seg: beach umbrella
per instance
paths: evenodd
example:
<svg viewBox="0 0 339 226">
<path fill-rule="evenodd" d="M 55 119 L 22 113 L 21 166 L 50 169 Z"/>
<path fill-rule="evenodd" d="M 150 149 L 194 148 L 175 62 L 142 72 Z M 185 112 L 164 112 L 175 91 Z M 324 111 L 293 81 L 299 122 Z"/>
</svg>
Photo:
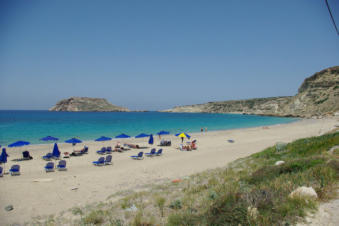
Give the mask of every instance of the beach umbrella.
<svg viewBox="0 0 339 226">
<path fill-rule="evenodd" d="M 155 143 L 154 142 L 153 135 L 151 134 L 149 138 L 149 139 L 148 143 L 151 144 Z"/>
<path fill-rule="evenodd" d="M 7 159 L 8 155 L 6 152 L 6 149 L 4 148 L 3 147 L 2 152 L 0 156 L 0 163 L 3 163 L 4 165 L 4 169 L 3 170 L 5 175 L 5 163 L 7 163 Z"/>
<path fill-rule="evenodd" d="M 131 137 L 127 135 L 123 133 L 119 135 L 114 138 L 129 138 Z"/>
<path fill-rule="evenodd" d="M 53 148 L 52 155 L 56 157 L 59 157 L 60 155 L 60 153 L 57 143 L 55 143 Z"/>
<path fill-rule="evenodd" d="M 65 141 L 66 143 L 70 143 L 74 144 L 78 143 L 82 143 L 83 142 L 79 139 L 75 138 L 71 138 L 71 139 Z"/>
<path fill-rule="evenodd" d="M 112 140 L 112 138 L 103 136 L 100 137 L 95 140 L 95 141 L 99 142 L 100 141 L 107 141 Z"/>
<path fill-rule="evenodd" d="M 13 143 L 7 146 L 10 147 L 19 147 L 27 145 L 31 144 L 29 143 L 31 142 L 23 141 L 18 141 Z"/>
<path fill-rule="evenodd" d="M 174 136 L 177 136 L 190 139 L 191 136 L 186 133 L 179 133 Z"/>
<path fill-rule="evenodd" d="M 134 137 L 137 138 L 143 138 L 151 136 L 150 135 L 143 133 L 140 134 Z"/>
<path fill-rule="evenodd" d="M 157 135 L 167 135 L 171 133 L 167 131 L 163 131 L 163 130 L 159 132 L 158 131 Z"/>
<path fill-rule="evenodd" d="M 55 141 L 60 140 L 58 138 L 50 136 L 47 136 L 40 139 L 42 141 Z"/>
</svg>

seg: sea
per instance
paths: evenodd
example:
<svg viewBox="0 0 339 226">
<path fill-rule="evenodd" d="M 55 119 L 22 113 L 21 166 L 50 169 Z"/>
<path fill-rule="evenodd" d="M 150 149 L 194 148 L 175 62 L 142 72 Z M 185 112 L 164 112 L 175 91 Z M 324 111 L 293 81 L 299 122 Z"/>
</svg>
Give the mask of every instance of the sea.
<svg viewBox="0 0 339 226">
<path fill-rule="evenodd" d="M 68 139 L 75 137 L 82 140 L 94 140 L 101 136 L 107 136 L 113 138 L 119 134 L 124 133 L 130 136 L 135 136 L 141 133 L 154 134 L 162 130 L 168 131 L 172 134 L 183 132 L 189 133 L 200 132 L 201 128 L 207 128 L 208 131 L 225 130 L 273 125 L 278 124 L 289 123 L 299 120 L 296 118 L 289 118 L 251 115 L 229 114 L 189 113 L 140 112 L 65 112 L 2 110 L 0 113 L 0 145 L 5 146 L 13 142 L 20 140 L 27 141 L 33 144 L 38 144 L 45 143 L 39 139 L 48 135 L 59 138 L 59 142 L 63 142 Z"/>
</svg>

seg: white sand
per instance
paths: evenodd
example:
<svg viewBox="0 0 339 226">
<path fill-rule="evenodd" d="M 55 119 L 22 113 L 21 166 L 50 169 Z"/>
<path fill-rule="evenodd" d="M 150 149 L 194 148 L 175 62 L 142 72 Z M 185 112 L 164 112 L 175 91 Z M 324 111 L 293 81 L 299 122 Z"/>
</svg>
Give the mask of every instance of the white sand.
<svg viewBox="0 0 339 226">
<path fill-rule="evenodd" d="M 4 175 L 0 180 L 0 213 L 1 225 L 11 223 L 22 223 L 29 220 L 35 216 L 49 214 L 57 214 L 62 211 L 78 205 L 100 201 L 104 201 L 108 196 L 124 189 L 132 189 L 141 185 L 149 184 L 161 180 L 169 180 L 199 172 L 208 169 L 224 166 L 237 158 L 244 157 L 261 150 L 278 142 L 289 142 L 299 138 L 320 135 L 334 128 L 338 121 L 338 119 L 309 119 L 287 124 L 271 126 L 267 130 L 262 127 L 192 134 L 192 139 L 198 139 L 198 151 L 182 152 L 176 149 L 180 143 L 180 139 L 173 136 L 166 136 L 166 139 L 172 139 L 172 147 L 164 147 L 163 156 L 145 159 L 140 161 L 130 159 L 130 155 L 138 154 L 139 150 L 133 149 L 123 153 L 113 153 L 113 166 L 96 167 L 92 165 L 92 161 L 97 160 L 100 156 L 95 152 L 103 146 L 114 146 L 116 141 L 112 142 L 85 142 L 89 147 L 89 154 L 79 157 L 71 157 L 67 162 L 68 171 L 45 173 L 44 168 L 46 161 L 42 160 L 41 156 L 52 151 L 52 145 L 32 145 L 27 148 L 35 159 L 28 161 L 18 162 L 21 166 L 21 176 Z M 9 161 L 6 165 L 6 171 L 15 163 L 10 160 L 21 157 L 22 148 L 12 149 L 8 148 L 10 156 Z M 60 152 L 71 152 L 74 148 L 69 144 L 59 144 Z M 142 144 L 148 146 L 146 139 L 129 139 L 125 142 Z M 13 211 L 8 212 L 3 208 L 10 204 L 14 206 Z M 227 142 L 228 139 L 234 139 L 234 143 Z M 77 149 L 81 149 L 83 145 L 77 145 Z M 159 144 L 157 136 L 154 143 Z M 142 150 L 149 153 L 150 148 Z"/>
</svg>

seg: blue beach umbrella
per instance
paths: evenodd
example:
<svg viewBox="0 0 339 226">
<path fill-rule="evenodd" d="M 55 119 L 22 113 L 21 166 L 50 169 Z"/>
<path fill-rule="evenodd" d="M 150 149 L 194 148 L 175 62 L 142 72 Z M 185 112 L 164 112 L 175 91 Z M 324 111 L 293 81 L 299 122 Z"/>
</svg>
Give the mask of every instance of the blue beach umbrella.
<svg viewBox="0 0 339 226">
<path fill-rule="evenodd" d="M 112 138 L 103 136 L 102 136 L 98 138 L 94 141 L 99 141 L 97 142 L 102 141 L 107 141 L 112 140 Z"/>
<path fill-rule="evenodd" d="M 71 138 L 71 139 L 65 141 L 65 143 L 70 143 L 74 144 L 78 143 L 82 143 L 83 142 L 79 139 L 75 138 Z"/>
<path fill-rule="evenodd" d="M 134 137 L 137 138 L 143 138 L 151 136 L 150 135 L 143 133 L 140 134 Z"/>
<path fill-rule="evenodd" d="M 114 138 L 129 138 L 131 137 L 127 135 L 122 133 L 122 134 L 119 135 Z"/>
<path fill-rule="evenodd" d="M 57 143 L 55 143 L 54 146 L 52 153 L 53 156 L 58 157 L 60 156 L 60 153 Z"/>
<path fill-rule="evenodd" d="M 55 141 L 60 140 L 58 138 L 50 136 L 47 136 L 40 139 L 42 141 Z"/>
<path fill-rule="evenodd" d="M 153 135 L 151 134 L 148 142 L 149 144 L 153 144 L 154 142 Z"/>
<path fill-rule="evenodd" d="M 18 141 L 13 143 L 7 146 L 10 147 L 19 147 L 27 145 L 31 144 L 29 143 L 31 142 L 23 141 Z"/>
<path fill-rule="evenodd" d="M 163 131 L 163 130 L 159 132 L 158 131 L 157 135 L 168 135 L 171 133 L 167 131 Z"/>
</svg>

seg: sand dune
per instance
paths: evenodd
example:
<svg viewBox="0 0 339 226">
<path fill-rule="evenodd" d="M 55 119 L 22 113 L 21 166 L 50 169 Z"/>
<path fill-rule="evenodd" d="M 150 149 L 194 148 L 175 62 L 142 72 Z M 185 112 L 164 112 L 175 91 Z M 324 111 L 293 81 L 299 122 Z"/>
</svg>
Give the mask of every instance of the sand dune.
<svg viewBox="0 0 339 226">
<path fill-rule="evenodd" d="M 0 180 L 0 214 L 1 224 L 18 223 L 29 221 L 34 216 L 50 214 L 57 214 L 61 211 L 75 206 L 98 201 L 103 201 L 110 195 L 120 190 L 131 189 L 158 181 L 165 181 L 188 175 L 212 168 L 221 167 L 234 160 L 259 151 L 278 142 L 289 142 L 299 138 L 320 135 L 334 128 L 338 123 L 338 119 L 307 119 L 288 124 L 270 126 L 267 130 L 262 127 L 192 134 L 192 139 L 198 139 L 198 150 L 190 152 L 176 150 L 180 143 L 180 139 L 171 135 L 165 137 L 172 140 L 172 147 L 164 147 L 163 156 L 136 161 L 129 158 L 130 155 L 137 154 L 140 150 L 133 149 L 123 153 L 113 153 L 113 165 L 101 167 L 92 166 L 92 162 L 100 157 L 95 151 L 104 146 L 114 146 L 116 141 L 104 142 L 84 142 L 89 148 L 89 154 L 79 157 L 71 157 L 67 162 L 68 171 L 62 172 L 57 171 L 49 173 L 43 172 L 46 161 L 42 160 L 41 156 L 52 150 L 52 144 L 46 145 L 32 145 L 27 148 L 35 159 L 28 161 L 18 162 L 21 166 L 21 176 L 4 175 Z M 16 164 L 10 160 L 21 157 L 22 148 L 8 149 L 10 156 L 9 161 L 6 165 L 6 172 L 12 164 Z M 142 151 L 149 152 L 151 146 L 147 145 L 147 139 L 128 139 L 123 141 L 150 147 Z M 74 148 L 69 144 L 59 144 L 60 152 L 71 152 Z M 15 208 L 11 211 L 7 212 L 4 208 L 11 204 Z M 227 142 L 228 139 L 233 139 L 234 143 Z M 75 146 L 78 150 L 84 144 Z M 157 136 L 154 143 L 159 144 Z"/>
</svg>

